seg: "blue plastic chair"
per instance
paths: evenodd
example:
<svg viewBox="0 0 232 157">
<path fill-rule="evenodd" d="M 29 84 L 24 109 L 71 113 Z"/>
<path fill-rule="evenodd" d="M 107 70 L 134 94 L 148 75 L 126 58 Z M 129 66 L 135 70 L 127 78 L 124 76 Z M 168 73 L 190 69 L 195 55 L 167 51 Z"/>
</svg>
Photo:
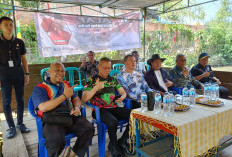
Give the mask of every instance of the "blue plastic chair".
<svg viewBox="0 0 232 157">
<path fill-rule="evenodd" d="M 92 124 L 97 124 L 98 136 L 98 147 L 99 157 L 105 157 L 105 141 L 107 126 L 102 122 L 101 121 L 100 116 L 100 112 L 99 107 L 92 105 L 88 102 L 85 104 L 93 108 L 94 108 L 95 112 L 96 119 L 94 119 L 92 120 Z M 126 120 L 118 120 L 118 124 L 119 126 L 123 126 L 124 124 L 128 123 L 128 120 L 124 119 Z M 120 127 L 120 131 L 121 129 L 123 127 Z"/>
<path fill-rule="evenodd" d="M 50 68 L 45 68 L 41 70 L 40 73 L 43 83 L 44 82 L 46 78 L 45 77 L 45 71 L 46 73 L 49 69 Z"/>
<path fill-rule="evenodd" d="M 82 78 L 81 80 L 81 72 L 79 72 L 79 68 L 73 67 L 67 67 L 66 69 L 65 67 L 65 72 L 69 73 L 68 74 L 68 80 L 70 84 L 70 86 L 73 86 L 74 84 L 75 77 L 74 73 L 76 72 L 78 73 L 79 85 L 75 87 L 74 86 L 74 91 L 77 92 L 83 90 L 84 87 L 81 82 Z M 66 78 L 65 79 L 66 81 Z"/>
<path fill-rule="evenodd" d="M 172 86 L 171 89 L 172 90 L 176 92 L 178 92 L 176 93 L 181 95 L 182 93 L 182 89 L 184 88 L 180 88 L 178 87 Z"/>
<path fill-rule="evenodd" d="M 117 76 L 120 72 L 120 71 L 112 69 L 111 70 L 109 74 L 110 76 L 114 76 L 117 77 Z"/>
<path fill-rule="evenodd" d="M 38 139 L 38 157 L 48 157 L 47 150 L 46 151 L 45 141 L 46 141 L 43 137 L 42 133 L 43 131 L 42 132 L 43 129 L 41 117 L 40 119 L 35 113 L 35 111 L 33 103 L 31 96 L 28 103 L 28 109 L 32 117 L 35 118 L 37 127 Z M 72 133 L 65 135 L 66 146 L 70 146 L 70 141 L 71 139 L 76 137 L 76 135 Z M 86 110 L 83 106 L 81 112 L 82 116 L 86 118 Z M 87 150 L 87 157 L 89 157 L 89 150 Z"/>
<path fill-rule="evenodd" d="M 121 71 L 121 69 L 126 65 L 119 63 L 115 63 L 117 64 L 113 64 L 113 69 L 116 70 Z"/>
</svg>

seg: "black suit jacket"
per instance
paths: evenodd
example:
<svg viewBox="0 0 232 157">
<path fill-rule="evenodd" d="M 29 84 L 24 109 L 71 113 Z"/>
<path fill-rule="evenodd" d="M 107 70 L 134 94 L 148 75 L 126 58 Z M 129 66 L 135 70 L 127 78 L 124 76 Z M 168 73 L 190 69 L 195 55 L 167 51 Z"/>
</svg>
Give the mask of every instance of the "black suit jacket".
<svg viewBox="0 0 232 157">
<path fill-rule="evenodd" d="M 149 86 L 151 88 L 155 90 L 156 90 L 163 92 L 167 92 L 159 85 L 158 80 L 155 74 L 153 69 L 151 68 L 145 75 L 145 79 Z M 161 68 L 160 70 L 164 83 L 168 82 L 166 80 L 166 79 L 171 80 L 170 76 L 168 74 L 165 70 Z M 167 89 L 170 90 L 170 88 Z"/>
</svg>

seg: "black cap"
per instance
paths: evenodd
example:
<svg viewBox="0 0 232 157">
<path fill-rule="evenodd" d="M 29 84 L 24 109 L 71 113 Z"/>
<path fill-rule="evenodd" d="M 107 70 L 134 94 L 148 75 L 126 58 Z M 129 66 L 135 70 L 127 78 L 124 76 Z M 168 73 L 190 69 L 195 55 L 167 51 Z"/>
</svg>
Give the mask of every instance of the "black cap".
<svg viewBox="0 0 232 157">
<path fill-rule="evenodd" d="M 152 63 L 155 59 L 156 60 L 160 59 L 162 63 L 166 58 L 160 58 L 159 54 L 154 54 L 151 56 L 153 57 L 147 60 L 147 64 L 151 66 L 151 61 Z"/>
<path fill-rule="evenodd" d="M 207 54 L 209 53 L 201 53 L 198 58 L 199 59 L 200 59 L 207 57 L 211 57 Z"/>
</svg>

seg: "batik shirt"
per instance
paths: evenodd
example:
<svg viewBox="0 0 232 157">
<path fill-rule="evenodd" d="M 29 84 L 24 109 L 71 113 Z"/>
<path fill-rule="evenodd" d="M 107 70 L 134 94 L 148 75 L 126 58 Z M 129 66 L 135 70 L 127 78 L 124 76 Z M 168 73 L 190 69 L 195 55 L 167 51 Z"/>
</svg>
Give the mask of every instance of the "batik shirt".
<svg viewBox="0 0 232 157">
<path fill-rule="evenodd" d="M 150 89 L 147 83 L 144 78 L 143 74 L 139 72 L 135 71 L 131 73 L 129 73 L 124 70 L 122 72 L 118 74 L 117 78 L 118 82 L 122 85 L 124 89 L 127 93 L 127 96 L 133 100 L 138 101 L 140 100 L 142 92 L 147 92 L 152 91 L 154 90 Z"/>
<path fill-rule="evenodd" d="M 122 87 L 118 82 L 116 78 L 114 77 L 109 76 L 106 78 L 102 78 L 101 76 L 97 75 L 96 75 L 91 78 L 88 79 L 85 86 L 84 91 L 88 91 L 92 90 L 95 85 L 97 78 L 99 78 L 99 81 L 106 81 L 106 83 L 104 83 L 104 88 L 99 91 L 96 92 L 94 96 L 90 99 L 90 103 L 93 105 L 97 106 L 100 108 L 112 108 L 117 107 L 117 106 L 114 101 L 115 99 L 115 90 L 117 90 Z"/>
<path fill-rule="evenodd" d="M 169 73 L 170 76 L 173 83 L 175 87 L 184 88 L 182 87 L 187 86 L 189 88 L 193 86 L 196 88 L 200 88 L 201 83 L 198 81 L 193 77 L 189 75 L 184 76 L 182 73 L 182 68 L 178 66 L 176 66 L 170 70 Z"/>
<path fill-rule="evenodd" d="M 86 79 L 93 77 L 93 76 L 98 74 L 98 70 L 97 66 L 99 63 L 100 62 L 95 60 L 94 63 L 92 63 L 89 61 L 86 62 L 84 66 L 79 68 L 80 72 L 84 72 L 86 76 Z"/>
<path fill-rule="evenodd" d="M 146 71 L 144 63 L 139 63 L 141 62 L 137 63 L 136 62 L 136 67 L 135 71 L 140 72 L 141 73 Z"/>
</svg>

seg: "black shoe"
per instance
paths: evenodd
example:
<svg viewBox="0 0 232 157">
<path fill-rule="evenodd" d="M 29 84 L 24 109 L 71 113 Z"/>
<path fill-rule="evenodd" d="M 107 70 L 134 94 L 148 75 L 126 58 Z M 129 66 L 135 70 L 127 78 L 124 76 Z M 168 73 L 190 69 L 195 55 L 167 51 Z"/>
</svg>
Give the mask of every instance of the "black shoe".
<svg viewBox="0 0 232 157">
<path fill-rule="evenodd" d="M 108 149 L 111 153 L 112 157 L 123 157 L 123 155 L 121 151 L 120 150 L 116 144 L 116 146 L 110 143 L 109 142 Z"/>
<path fill-rule="evenodd" d="M 8 132 L 6 136 L 6 138 L 10 139 L 14 137 L 16 133 L 16 129 L 12 127 L 11 127 L 7 130 Z"/>
<path fill-rule="evenodd" d="M 24 125 L 25 124 L 22 124 L 18 125 L 15 127 L 23 133 L 29 133 L 30 131 L 31 130 Z"/>
<path fill-rule="evenodd" d="M 130 150 L 128 142 L 127 144 L 127 139 L 119 139 L 118 142 L 119 147 L 123 150 L 125 154 L 130 155 L 135 155 L 135 151 L 131 150 Z"/>
</svg>

